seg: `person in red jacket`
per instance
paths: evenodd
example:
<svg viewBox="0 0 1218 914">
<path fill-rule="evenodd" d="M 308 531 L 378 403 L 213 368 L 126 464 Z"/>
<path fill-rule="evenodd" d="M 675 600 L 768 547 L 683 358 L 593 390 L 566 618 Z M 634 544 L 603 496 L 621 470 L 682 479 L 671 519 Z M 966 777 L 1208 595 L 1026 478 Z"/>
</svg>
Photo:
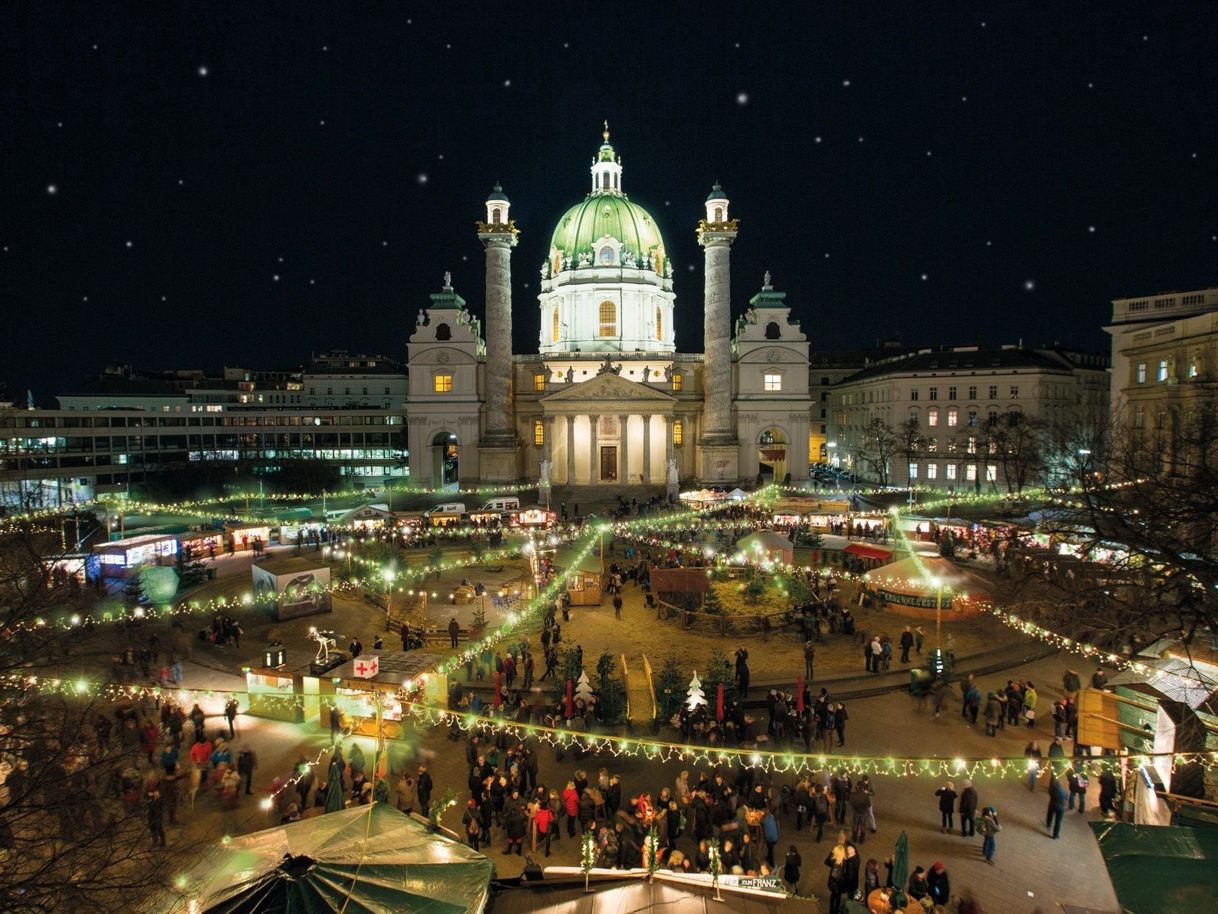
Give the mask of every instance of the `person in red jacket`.
<svg viewBox="0 0 1218 914">
<path fill-rule="evenodd" d="M 578 818 L 580 797 L 575 787 L 574 781 L 569 781 L 562 794 L 563 806 L 567 816 L 567 829 L 569 837 L 575 837 L 575 828 Z"/>
<path fill-rule="evenodd" d="M 546 804 L 539 804 L 533 815 L 533 824 L 536 830 L 536 834 L 534 850 L 536 850 L 536 844 L 543 843 L 546 857 L 551 856 L 551 841 L 555 823 L 553 814 Z"/>
</svg>

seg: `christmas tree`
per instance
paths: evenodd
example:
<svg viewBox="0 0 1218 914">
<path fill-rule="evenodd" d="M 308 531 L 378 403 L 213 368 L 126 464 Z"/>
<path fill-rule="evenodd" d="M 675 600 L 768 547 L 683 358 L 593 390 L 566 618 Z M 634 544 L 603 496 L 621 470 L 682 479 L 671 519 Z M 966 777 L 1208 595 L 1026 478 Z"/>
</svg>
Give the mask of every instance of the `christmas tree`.
<svg viewBox="0 0 1218 914">
<path fill-rule="evenodd" d="M 723 614 L 723 607 L 717 592 L 712 584 L 708 591 L 703 595 L 701 612 L 709 614 Z"/>
<path fill-rule="evenodd" d="M 704 707 L 708 704 L 701 683 L 695 670 L 691 683 L 688 688 L 685 704 L 691 713 L 697 711 L 699 707 Z"/>
</svg>

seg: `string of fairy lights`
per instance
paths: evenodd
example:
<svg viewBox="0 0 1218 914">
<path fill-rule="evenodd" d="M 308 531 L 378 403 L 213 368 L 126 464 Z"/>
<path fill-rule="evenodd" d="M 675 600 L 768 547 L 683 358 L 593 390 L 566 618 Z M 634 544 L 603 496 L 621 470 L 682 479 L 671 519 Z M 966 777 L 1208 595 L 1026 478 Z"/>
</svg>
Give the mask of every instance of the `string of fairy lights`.
<svg viewBox="0 0 1218 914">
<path fill-rule="evenodd" d="M 851 773 L 901 777 L 956 777 L 991 778 L 1027 775 L 1027 756 L 913 756 L 800 752 L 792 749 L 718 745 L 710 746 L 615 734 L 599 734 L 512 720 L 506 717 L 455 711 L 408 695 L 417 694 L 413 683 L 394 692 L 404 716 L 424 726 L 454 726 L 465 732 L 489 729 L 517 739 L 538 741 L 554 748 L 571 749 L 577 746 L 588 752 L 661 763 L 676 762 L 709 766 L 743 766 L 784 775 L 841 768 Z M 0 677 L 0 692 L 11 696 L 19 693 L 132 702 L 144 699 L 175 700 L 182 706 L 218 698 L 234 698 L 294 712 L 305 709 L 305 696 L 252 693 L 246 690 L 196 689 L 110 684 L 98 686 L 82 678 L 74 680 L 27 675 Z M 1166 759 L 1174 766 L 1199 765 L 1208 769 L 1218 768 L 1218 751 L 1186 752 L 1138 752 L 1123 756 L 1062 757 L 1060 763 L 1114 768 L 1128 762 L 1142 767 Z M 369 692 L 364 698 L 372 718 L 383 693 Z M 343 731 L 346 736 L 358 735 L 354 722 Z M 320 751 L 314 765 L 330 750 Z"/>
</svg>

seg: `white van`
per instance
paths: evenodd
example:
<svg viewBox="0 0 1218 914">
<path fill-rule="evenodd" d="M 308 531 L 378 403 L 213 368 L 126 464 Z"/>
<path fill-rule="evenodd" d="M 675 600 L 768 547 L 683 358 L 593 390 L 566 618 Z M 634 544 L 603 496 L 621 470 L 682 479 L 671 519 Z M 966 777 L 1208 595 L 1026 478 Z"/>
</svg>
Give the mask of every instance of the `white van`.
<svg viewBox="0 0 1218 914">
<path fill-rule="evenodd" d="M 434 506 L 424 514 L 429 517 L 435 514 L 449 514 L 462 515 L 466 514 L 466 507 L 464 503 L 442 503 Z"/>
<path fill-rule="evenodd" d="M 520 506 L 520 502 L 518 496 L 505 496 L 488 500 L 483 506 L 481 510 L 484 512 L 496 512 L 500 514 L 505 514 L 510 512 L 519 510 Z"/>
</svg>

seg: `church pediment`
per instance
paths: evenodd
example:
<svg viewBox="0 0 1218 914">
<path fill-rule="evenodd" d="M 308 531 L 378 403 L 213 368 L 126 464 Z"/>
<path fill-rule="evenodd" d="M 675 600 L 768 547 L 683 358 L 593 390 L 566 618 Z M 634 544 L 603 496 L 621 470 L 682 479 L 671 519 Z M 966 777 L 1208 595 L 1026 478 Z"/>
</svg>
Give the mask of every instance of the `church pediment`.
<svg viewBox="0 0 1218 914">
<path fill-rule="evenodd" d="M 657 406 L 673 404 L 677 398 L 640 382 L 631 381 L 611 373 L 604 373 L 584 381 L 567 384 L 543 398 L 541 402 L 552 405 L 601 404 L 607 401 L 617 401 L 652 402 Z"/>
</svg>

